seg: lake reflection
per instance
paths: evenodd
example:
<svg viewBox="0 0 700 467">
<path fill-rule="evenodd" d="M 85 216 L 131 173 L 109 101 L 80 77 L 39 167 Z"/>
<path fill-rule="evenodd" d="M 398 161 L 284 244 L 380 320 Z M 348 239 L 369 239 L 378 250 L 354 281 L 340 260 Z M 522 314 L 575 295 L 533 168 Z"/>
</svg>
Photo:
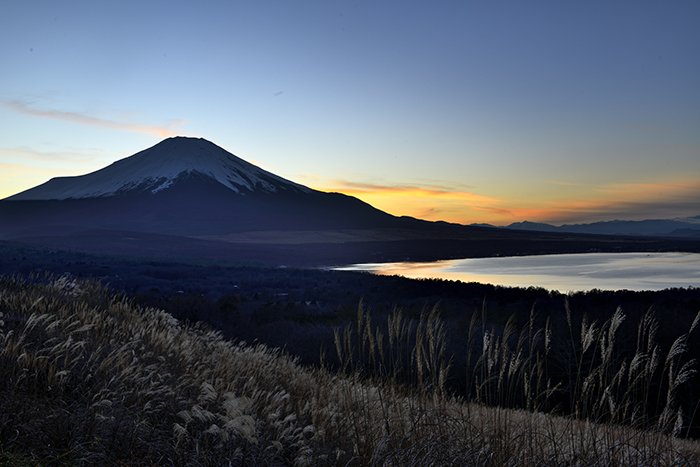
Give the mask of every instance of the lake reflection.
<svg viewBox="0 0 700 467">
<path fill-rule="evenodd" d="M 383 275 L 399 275 L 411 278 L 436 278 L 522 287 L 534 286 L 564 292 L 596 289 L 611 290 L 658 290 L 675 287 L 700 287 L 700 254 L 684 253 L 591 253 L 511 257 L 481 258 L 429 262 L 373 263 L 351 265 L 333 269 L 344 270 L 366 271 Z"/>
</svg>

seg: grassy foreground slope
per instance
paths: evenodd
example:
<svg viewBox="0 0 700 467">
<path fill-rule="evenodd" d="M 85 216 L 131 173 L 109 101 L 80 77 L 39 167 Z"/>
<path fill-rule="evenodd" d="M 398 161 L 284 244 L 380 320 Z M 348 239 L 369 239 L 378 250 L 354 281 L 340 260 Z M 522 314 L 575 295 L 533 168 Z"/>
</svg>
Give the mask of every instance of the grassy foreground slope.
<svg viewBox="0 0 700 467">
<path fill-rule="evenodd" d="M 279 351 L 227 341 L 205 327 L 185 325 L 160 310 L 141 308 L 93 283 L 57 278 L 28 281 L 16 278 L 0 278 L 0 464 L 191 465 L 254 464 L 346 465 L 515 464 L 697 464 L 700 460 L 700 444 L 652 432 L 572 420 L 539 413 L 492 408 L 462 402 L 425 391 L 410 391 L 380 378 L 371 383 L 321 369 L 304 368 Z"/>
</svg>

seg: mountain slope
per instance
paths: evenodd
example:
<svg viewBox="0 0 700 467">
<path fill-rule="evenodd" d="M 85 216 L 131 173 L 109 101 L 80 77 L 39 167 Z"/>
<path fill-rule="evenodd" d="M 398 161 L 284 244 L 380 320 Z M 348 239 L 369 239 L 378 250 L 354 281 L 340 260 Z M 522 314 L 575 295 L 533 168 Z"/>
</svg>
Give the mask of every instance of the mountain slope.
<svg viewBox="0 0 700 467">
<path fill-rule="evenodd" d="M 700 242 L 688 240 L 651 242 L 647 239 L 613 238 L 593 238 L 555 232 L 520 232 L 504 229 L 465 226 L 393 216 L 351 196 L 314 190 L 285 179 L 246 162 L 212 143 L 202 139 L 178 137 L 167 139 L 152 147 L 95 172 L 83 176 L 57 178 L 0 202 L 0 239 L 28 244 L 105 254 L 177 258 L 203 258 L 276 264 L 341 264 L 364 261 L 431 260 L 463 257 L 601 251 L 700 251 Z M 303 231 L 303 244 L 289 243 L 290 231 Z M 328 240 L 339 235 L 346 240 L 337 242 Z"/>
<path fill-rule="evenodd" d="M 9 200 L 55 200 L 89 198 L 111 196 L 133 192 L 149 192 L 153 194 L 170 188 L 192 175 L 211 179 L 236 193 L 264 192 L 273 193 L 282 191 L 303 192 L 311 192 L 309 188 L 297 184 L 266 171 L 226 151 L 222 148 L 202 138 L 171 137 L 154 146 L 129 157 L 120 160 L 100 170 L 82 176 L 54 178 L 43 184 L 7 198 Z"/>
<path fill-rule="evenodd" d="M 330 366 L 304 367 L 285 353 L 258 344 L 232 343 L 200 323 L 189 325 L 160 310 L 137 306 L 95 284 L 63 276 L 28 282 L 15 278 L 0 278 L 0 343 L 0 362 L 3 366 L 0 393 L 0 465 L 455 465 L 699 465 L 700 443 L 617 425 L 606 425 L 543 413 L 486 406 L 448 397 L 428 384 L 419 389 L 391 376 L 360 380 L 361 372 L 331 373 Z M 508 386 L 513 395 L 530 373 L 525 371 L 531 359 L 521 359 Z M 500 358 L 494 367 L 495 372 L 513 360 Z M 442 353 L 434 357 L 441 370 L 445 364 Z M 428 381 L 436 371 L 424 363 Z M 410 336 L 400 345 L 415 348 Z M 437 332 L 438 347 L 444 342 L 444 333 Z M 402 369 L 393 352 L 393 368 Z M 536 386 L 530 391 L 545 391 Z"/>
<path fill-rule="evenodd" d="M 66 233 L 86 229 L 112 229 L 173 235 L 213 235 L 244 231 L 313 229 L 368 228 L 404 225 L 410 221 L 392 216 L 350 196 L 317 191 L 290 181 L 254 166 L 206 140 L 180 137 L 167 139 L 150 148 L 95 172 L 83 176 L 56 178 L 0 202 L 0 237 L 14 238 L 51 233 Z"/>
</svg>

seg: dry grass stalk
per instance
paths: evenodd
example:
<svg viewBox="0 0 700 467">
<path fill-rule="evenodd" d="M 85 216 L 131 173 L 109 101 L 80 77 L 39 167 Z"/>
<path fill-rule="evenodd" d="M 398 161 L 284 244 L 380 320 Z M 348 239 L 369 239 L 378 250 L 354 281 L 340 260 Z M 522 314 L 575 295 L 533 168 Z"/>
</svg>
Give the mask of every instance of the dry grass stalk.
<svg viewBox="0 0 700 467">
<path fill-rule="evenodd" d="M 386 338 L 363 312 L 358 312 L 357 331 L 336 333 L 336 345 L 347 359 L 345 375 L 303 367 L 280 351 L 223 340 L 220 334 L 200 325 L 186 326 L 160 310 L 139 308 L 123 298 L 113 296 L 96 284 L 60 278 L 53 280 L 2 278 L 0 286 L 0 463 L 113 465 L 138 464 L 180 465 L 265 464 L 329 465 L 542 464 L 676 464 L 700 462 L 699 444 L 654 432 L 469 403 L 451 397 L 444 392 L 447 366 L 442 325 L 433 309 L 412 325 L 398 312 L 387 322 Z M 475 379 L 475 384 L 513 387 L 518 377 L 532 382 L 533 401 L 539 388 L 548 388 L 531 373 L 545 370 L 536 348 L 545 340 L 533 327 L 517 340 L 519 349 L 510 349 L 507 340 L 492 334 L 483 361 L 501 379 Z M 674 357 L 673 384 L 680 384 L 688 373 Z M 353 372 L 360 361 L 372 368 L 366 379 Z M 399 383 L 409 377 L 420 389 L 412 392 Z M 635 373 L 646 367 L 651 358 L 635 363 Z M 673 411 L 675 424 L 682 426 L 683 412 Z"/>
</svg>

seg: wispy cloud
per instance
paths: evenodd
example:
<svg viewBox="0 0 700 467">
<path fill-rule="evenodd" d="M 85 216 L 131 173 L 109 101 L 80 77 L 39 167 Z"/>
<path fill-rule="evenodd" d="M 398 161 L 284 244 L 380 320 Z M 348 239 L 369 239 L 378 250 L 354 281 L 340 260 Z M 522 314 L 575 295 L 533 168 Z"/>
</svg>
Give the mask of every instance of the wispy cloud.
<svg viewBox="0 0 700 467">
<path fill-rule="evenodd" d="M 544 206 L 514 210 L 513 214 L 523 219 L 543 221 L 556 224 L 571 223 L 580 223 L 614 219 L 637 220 L 656 218 L 669 218 L 693 216 L 700 214 L 700 181 L 677 180 L 679 181 L 648 183 L 617 183 L 596 187 L 594 191 L 598 195 L 593 198 L 547 202 Z"/>
<path fill-rule="evenodd" d="M 52 109 L 42 109 L 34 107 L 28 102 L 17 100 L 2 100 L 0 104 L 16 112 L 21 114 L 64 121 L 85 125 L 95 126 L 119 130 L 139 133 L 143 133 L 160 137 L 167 137 L 177 134 L 177 129 L 184 124 L 184 120 L 174 120 L 163 126 L 147 125 L 145 124 L 101 118 L 91 114 Z"/>
<path fill-rule="evenodd" d="M 637 197 L 641 196 L 652 197 L 677 197 L 686 198 L 700 191 L 700 180 L 677 180 L 673 181 L 636 183 L 615 183 L 606 185 L 598 188 L 598 191 L 608 194 L 618 196 L 628 196 Z"/>
<path fill-rule="evenodd" d="M 462 186 L 452 186 L 438 182 L 426 183 L 372 183 L 347 180 L 334 180 L 324 183 L 312 183 L 316 187 L 325 191 L 336 191 L 355 196 L 379 208 L 396 215 L 406 215 L 425 219 L 469 223 L 484 217 L 492 218 L 496 215 L 502 216 L 505 210 L 506 203 L 499 198 L 483 195 L 469 190 Z"/>
<path fill-rule="evenodd" d="M 593 222 L 602 220 L 623 219 L 633 220 L 637 219 L 687 217 L 700 214 L 700 181 L 688 180 L 674 180 L 650 183 L 618 183 L 584 187 L 586 190 L 564 198 L 550 200 L 490 196 L 443 184 L 421 185 L 417 184 L 367 183 L 344 180 L 336 180 L 325 184 L 325 190 L 337 191 L 356 196 L 380 208 L 399 215 L 406 215 L 433 220 L 446 220 L 463 223 L 486 222 L 502 225 L 524 220 L 547 222 L 556 224 Z M 557 185 L 579 187 L 579 184 L 554 181 Z"/>
<path fill-rule="evenodd" d="M 60 162 L 86 162 L 94 159 L 94 153 L 83 153 L 76 151 L 44 151 L 26 147 L 0 147 L 0 157 L 20 157 L 24 159 L 29 159 L 41 162 L 47 162 L 51 161 Z"/>
<path fill-rule="evenodd" d="M 436 185 L 392 184 L 365 183 L 343 180 L 335 180 L 330 185 L 329 190 L 340 191 L 347 194 L 356 195 L 366 195 L 377 194 L 401 196 L 445 198 L 456 199 L 464 201 L 489 204 L 499 202 L 499 199 L 447 186 Z"/>
</svg>

